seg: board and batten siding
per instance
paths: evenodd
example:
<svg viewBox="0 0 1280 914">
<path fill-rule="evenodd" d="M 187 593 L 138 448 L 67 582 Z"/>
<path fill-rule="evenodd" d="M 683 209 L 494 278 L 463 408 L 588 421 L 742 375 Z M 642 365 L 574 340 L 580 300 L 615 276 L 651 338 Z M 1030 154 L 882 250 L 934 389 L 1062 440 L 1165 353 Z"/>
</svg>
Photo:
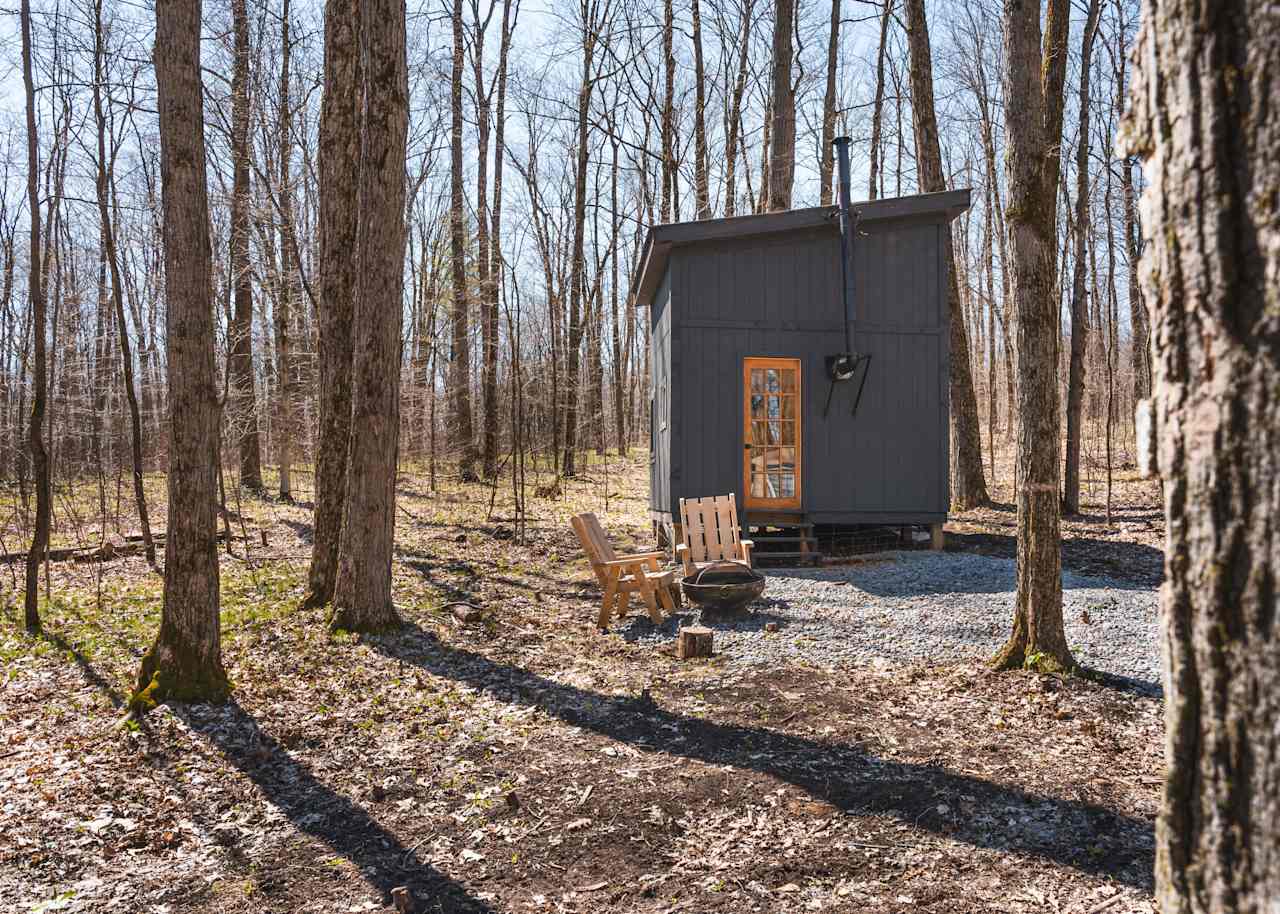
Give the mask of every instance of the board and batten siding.
<svg viewBox="0 0 1280 914">
<path fill-rule="evenodd" d="M 669 440 L 657 433 L 652 507 L 678 516 L 678 498 L 732 493 L 743 499 L 743 358 L 752 357 L 798 358 L 802 366 L 802 511 L 818 523 L 931 523 L 945 519 L 948 506 L 948 336 L 944 312 L 947 267 L 942 256 L 946 221 L 941 217 L 865 222 L 856 241 L 854 349 L 873 357 L 857 418 L 850 418 L 855 384 L 836 384 L 828 417 L 822 415 L 829 387 L 824 358 L 844 350 L 839 235 L 836 226 L 684 245 L 672 250 L 667 272 L 653 306 L 655 384 L 669 371 Z"/>
<path fill-rule="evenodd" d="M 650 437 L 651 487 L 650 510 L 664 512 L 678 495 L 673 495 L 671 484 L 672 477 L 671 446 L 673 425 L 671 403 L 672 335 L 673 317 L 670 305 L 671 289 L 669 278 L 664 278 L 651 305 L 650 363 L 651 367 L 650 414 Z"/>
</svg>

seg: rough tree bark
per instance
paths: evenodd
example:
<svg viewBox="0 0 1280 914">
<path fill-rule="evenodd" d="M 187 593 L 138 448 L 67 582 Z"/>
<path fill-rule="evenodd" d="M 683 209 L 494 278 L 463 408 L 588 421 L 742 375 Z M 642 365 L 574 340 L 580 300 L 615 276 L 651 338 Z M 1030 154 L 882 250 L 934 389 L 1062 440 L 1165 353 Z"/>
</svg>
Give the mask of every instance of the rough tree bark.
<svg viewBox="0 0 1280 914">
<path fill-rule="evenodd" d="M 297 248 L 294 236 L 294 197 L 291 173 L 292 156 L 290 83 L 291 43 L 290 0 L 282 0 L 281 19 L 281 62 L 277 134 L 281 231 L 282 235 L 280 281 L 274 316 L 277 371 L 277 420 L 275 429 L 279 475 L 278 492 L 283 501 L 292 502 L 292 465 L 295 430 L 294 403 L 296 392 L 292 332 L 292 325 L 297 299 L 299 265 L 294 257 Z"/>
<path fill-rule="evenodd" d="M 95 188 L 105 257 L 109 271 L 111 299 L 118 327 L 122 371 L 130 418 L 132 473 L 133 490 L 147 562 L 155 566 L 156 556 L 144 486 L 144 472 L 141 417 L 134 375 L 132 348 L 128 334 L 123 297 L 123 283 L 110 202 L 114 164 L 114 152 L 109 159 L 107 138 L 108 126 L 103 101 L 103 89 L 106 79 L 106 33 L 103 18 L 103 0 L 95 0 L 94 9 L 95 20 L 93 104 L 96 130 L 97 154 Z"/>
<path fill-rule="evenodd" d="M 160 126 L 165 284 L 167 309 L 166 334 L 169 442 L 168 507 L 162 614 L 157 640 L 143 658 L 132 703 L 136 711 L 160 701 L 219 701 L 231 691 L 220 655 L 219 570 L 216 535 L 219 425 L 218 379 L 215 364 L 215 338 L 200 60 L 201 0 L 161 0 L 156 5 L 155 68 Z"/>
<path fill-rule="evenodd" d="M 364 147 L 360 174 L 358 255 L 359 267 L 352 378 L 352 423 L 358 434 L 351 434 L 344 514 L 331 626 L 335 630 L 371 632 L 400 625 L 391 593 L 399 424 L 400 363 L 406 233 L 405 220 L 408 94 L 405 0 L 366 0 L 362 5 L 362 47 L 365 53 Z"/>
<path fill-rule="evenodd" d="M 493 479 L 497 471 L 498 404 L 497 399 L 498 319 L 495 278 L 492 274 L 491 245 L 488 193 L 488 175 L 492 88 L 486 85 L 484 69 L 484 40 L 495 5 L 491 2 L 488 15 L 481 17 L 477 0 L 472 0 L 473 26 L 471 41 L 477 138 L 476 151 L 476 237 L 477 250 L 475 264 L 480 305 L 481 343 L 481 398 L 483 408 L 481 434 L 481 472 L 484 479 Z"/>
<path fill-rule="evenodd" d="M 1120 176 L 1123 202 L 1123 229 L 1128 273 L 1127 294 L 1132 333 L 1131 361 L 1133 373 L 1133 393 L 1135 402 L 1151 396 L 1152 374 L 1150 319 L 1143 297 L 1139 271 L 1140 250 L 1138 221 L 1136 216 L 1133 156 L 1124 155 L 1121 160 Z M 1116 49 L 1112 56 L 1116 89 L 1115 106 L 1117 115 L 1123 120 L 1127 94 L 1125 90 L 1129 54 L 1125 51 L 1126 5 L 1122 0 L 1116 0 Z"/>
<path fill-rule="evenodd" d="M 334 593 L 343 510 L 346 499 L 347 464 L 351 422 L 352 323 L 357 285 L 358 262 L 351 252 L 356 251 L 359 215 L 357 202 L 360 167 L 360 100 L 363 81 L 359 40 L 360 4 L 355 0 L 326 0 L 325 12 L 324 88 L 319 129 L 319 304 L 318 316 L 319 424 L 316 447 L 314 537 L 306 606 L 330 604 Z"/>
<path fill-rule="evenodd" d="M 1156 895 L 1164 914 L 1270 914 L 1280 898 L 1280 556 L 1280 317 L 1276 282 L 1280 272 L 1280 158 L 1280 121 L 1273 113 L 1280 90 L 1280 13 L 1269 0 L 1242 0 L 1212 4 L 1182 0 L 1145 0 L 1138 44 L 1126 151 L 1143 157 L 1147 184 L 1140 206 L 1148 238 L 1142 260 L 1142 282 L 1155 333 L 1154 392 L 1168 532 L 1162 606 L 1167 773 L 1156 833 Z"/>
<path fill-rule="evenodd" d="M 730 104 L 727 126 L 725 180 L 725 199 L 724 212 L 726 217 L 735 215 L 736 207 L 736 166 L 742 114 L 742 106 L 746 86 L 750 32 L 754 0 L 745 0 L 742 21 L 742 28 L 739 40 L 739 54 L 736 74 Z"/>
<path fill-rule="evenodd" d="M 695 70 L 695 202 L 696 218 L 700 220 L 710 218 L 711 212 L 708 172 L 708 151 L 705 124 L 706 93 L 701 20 L 699 0 L 692 0 L 691 5 Z"/>
<path fill-rule="evenodd" d="M 673 35 L 674 29 L 672 0 L 663 0 L 663 21 L 662 44 L 664 79 L 664 89 L 661 118 L 662 196 L 661 222 L 665 224 L 671 221 L 676 172 L 674 154 L 674 100 L 675 62 L 673 46 Z"/>
<path fill-rule="evenodd" d="M 835 136 L 837 101 L 837 83 L 840 13 L 840 0 L 831 0 L 831 9 L 826 62 L 826 79 L 824 97 L 820 157 L 820 205 L 825 206 L 831 205 L 833 197 L 832 179 L 834 167 L 834 155 L 833 140 Z"/>
<path fill-rule="evenodd" d="M 41 629 L 38 607 L 39 567 L 49 543 L 51 511 L 50 461 L 44 438 L 44 423 L 47 395 L 46 338 L 46 298 L 41 269 L 42 251 L 39 185 L 39 149 L 35 89 L 32 70 L 32 32 L 29 0 L 22 0 L 20 11 L 22 39 L 22 66 L 26 105 L 28 176 L 27 181 L 30 233 L 28 289 L 34 335 L 33 396 L 28 435 L 36 489 L 36 515 L 32 541 L 25 567 L 24 621 L 27 631 L 35 632 Z"/>
<path fill-rule="evenodd" d="M 971 369 L 968 336 L 959 288 L 951 231 L 947 229 L 944 240 L 944 258 L 948 266 L 948 307 L 950 315 L 950 371 L 949 382 L 955 462 L 952 473 L 952 507 L 961 511 L 984 504 L 988 499 L 982 460 L 981 432 Z M 916 144 L 919 185 L 922 192 L 938 192 L 946 189 L 935 111 L 930 44 L 923 0 L 906 0 L 913 120 Z"/>
<path fill-rule="evenodd" d="M 792 79 L 795 0 L 779 0 L 775 5 L 775 21 L 773 41 L 771 117 L 772 121 L 771 138 L 769 146 L 769 173 L 767 207 L 768 211 L 780 211 L 791 209 L 794 176 L 795 142 L 795 99 Z"/>
<path fill-rule="evenodd" d="M 452 16 L 453 52 L 451 83 L 451 167 L 450 246 L 452 282 L 451 349 L 447 380 L 448 420 L 448 440 L 459 461 L 459 473 L 462 481 L 476 481 L 475 467 L 476 455 L 470 396 L 470 335 L 466 267 L 466 238 L 464 215 L 462 134 L 463 130 L 462 103 L 463 53 L 463 0 L 454 0 Z"/>
<path fill-rule="evenodd" d="M 1082 409 L 1086 374 L 1086 356 L 1089 331 L 1088 320 L 1086 244 L 1091 230 L 1089 197 L 1090 103 L 1090 79 L 1093 46 L 1100 10 L 1100 0 L 1090 0 L 1082 40 L 1078 116 L 1078 138 L 1076 154 L 1076 200 L 1074 226 L 1075 245 L 1071 300 L 1071 344 L 1066 408 L 1067 421 L 1063 500 L 1063 512 L 1074 515 L 1080 511 L 1080 460 Z"/>
<path fill-rule="evenodd" d="M 589 18 L 589 9 L 584 2 L 582 10 L 582 78 L 578 95 L 575 149 L 574 218 L 570 271 L 569 320 L 566 366 L 567 406 L 565 412 L 565 432 L 563 474 L 570 477 L 576 474 L 574 457 L 578 433 L 578 394 L 581 344 L 583 335 L 583 312 L 589 305 L 586 293 L 585 233 L 587 174 L 589 162 L 590 116 L 593 61 L 598 34 Z"/>
<path fill-rule="evenodd" d="M 879 41 L 877 53 L 875 90 L 873 104 L 870 146 L 869 193 L 869 200 L 877 199 L 883 169 L 881 155 L 882 116 L 885 81 L 884 69 L 889 27 L 895 0 L 884 0 L 884 8 L 881 16 Z"/>
<path fill-rule="evenodd" d="M 1010 200 L 1006 213 L 1009 235 L 1010 311 L 1014 313 L 1018 376 L 1017 529 L 1017 591 L 1012 634 L 991 662 L 997 669 L 1031 667 L 1043 670 L 1074 670 L 1076 665 L 1065 639 L 1062 616 L 1060 463 L 1058 446 L 1061 430 L 1058 388 L 1056 266 L 1056 210 L 1069 13 L 1067 0 L 1049 0 L 1043 54 L 1041 50 L 1041 10 L 1039 0 L 1004 0 L 1004 98 L 1020 101 L 1006 106 L 1006 172 Z"/>
<path fill-rule="evenodd" d="M 234 291 L 234 316 L 229 330 L 231 401 L 231 419 L 238 444 L 241 484 L 254 492 L 263 491 L 253 360 L 252 328 L 253 314 L 252 269 L 250 263 L 250 175 L 249 28 L 246 0 L 232 0 L 234 43 L 232 84 L 231 151 L 233 162 L 233 183 L 229 234 L 231 279 Z"/>
</svg>

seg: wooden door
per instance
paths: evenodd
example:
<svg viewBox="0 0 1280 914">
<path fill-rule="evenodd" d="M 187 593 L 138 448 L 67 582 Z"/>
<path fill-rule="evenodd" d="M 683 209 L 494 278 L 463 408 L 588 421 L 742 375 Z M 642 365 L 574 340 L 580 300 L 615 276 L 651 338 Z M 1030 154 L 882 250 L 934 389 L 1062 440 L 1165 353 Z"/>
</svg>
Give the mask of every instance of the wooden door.
<svg viewBox="0 0 1280 914">
<path fill-rule="evenodd" d="M 798 509 L 801 505 L 801 425 L 801 364 L 799 359 L 747 358 L 744 362 L 744 504 L 748 507 L 771 509 Z"/>
</svg>

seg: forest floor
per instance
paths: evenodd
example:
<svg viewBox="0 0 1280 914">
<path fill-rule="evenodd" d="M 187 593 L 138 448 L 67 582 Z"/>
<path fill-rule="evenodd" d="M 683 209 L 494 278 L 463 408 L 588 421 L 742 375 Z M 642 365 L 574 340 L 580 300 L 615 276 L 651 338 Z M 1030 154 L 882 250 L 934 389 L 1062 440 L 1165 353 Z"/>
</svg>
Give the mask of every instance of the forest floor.
<svg viewBox="0 0 1280 914">
<path fill-rule="evenodd" d="M 22 635 L 13 589 L 0 626 L 0 912 L 352 912 L 393 910 L 392 889 L 408 886 L 418 912 L 792 912 L 1152 912 L 1153 825 L 1163 771 L 1160 700 L 1090 679 L 991 673 L 978 663 L 889 662 L 838 668 L 803 665 L 741 669 L 718 658 L 681 663 L 665 648 L 593 630 L 600 594 L 566 521 L 575 511 L 595 510 L 620 548 L 649 548 L 646 454 L 594 463 L 552 500 L 529 497 L 527 538 L 513 535 L 511 493 L 442 479 L 435 493 L 415 467 L 400 479 L 394 588 L 405 629 L 378 639 L 328 635 L 323 612 L 299 609 L 309 554 L 311 506 L 248 498 L 223 568 L 223 649 L 235 700 L 224 706 L 161 707 L 137 724 L 119 725 L 132 677 L 157 627 L 161 580 L 140 557 L 51 564 L 43 637 Z M 1090 496 L 1087 516 L 1065 524 L 1067 568 L 1152 585 L 1159 579 L 1162 524 L 1155 487 L 1120 474 L 1110 524 Z M 1012 556 L 1014 519 L 1006 482 L 991 507 L 959 515 L 948 526 L 947 549 Z M 102 538 L 87 520 L 68 533 L 65 518 L 95 516 L 92 492 L 61 495 L 64 539 L 93 544 Z M 483 606 L 482 622 L 464 627 L 445 607 L 460 598 Z M 151 513 L 164 517 L 158 484 Z"/>
</svg>

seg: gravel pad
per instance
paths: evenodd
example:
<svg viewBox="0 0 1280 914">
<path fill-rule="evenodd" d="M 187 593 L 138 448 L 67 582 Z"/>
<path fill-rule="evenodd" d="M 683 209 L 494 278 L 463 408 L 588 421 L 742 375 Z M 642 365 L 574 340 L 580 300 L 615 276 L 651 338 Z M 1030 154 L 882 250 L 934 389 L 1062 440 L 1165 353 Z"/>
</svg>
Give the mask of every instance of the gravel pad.
<svg viewBox="0 0 1280 914">
<path fill-rule="evenodd" d="M 761 569 L 769 578 L 763 598 L 732 617 L 707 616 L 690 607 L 656 627 L 642 614 L 630 616 L 623 624 L 620 632 L 627 641 L 660 643 L 670 641 L 679 625 L 697 620 L 715 630 L 715 649 L 727 662 L 746 665 L 807 664 L 826 666 L 955 661 L 990 656 L 1008 635 L 1013 612 L 1016 568 L 1013 560 L 968 553 L 898 552 L 883 560 L 821 569 Z M 1064 617 L 1068 642 L 1078 663 L 1121 678 L 1144 691 L 1159 692 L 1160 668 L 1157 589 L 1111 579 L 1085 577 L 1064 573 Z"/>
</svg>

